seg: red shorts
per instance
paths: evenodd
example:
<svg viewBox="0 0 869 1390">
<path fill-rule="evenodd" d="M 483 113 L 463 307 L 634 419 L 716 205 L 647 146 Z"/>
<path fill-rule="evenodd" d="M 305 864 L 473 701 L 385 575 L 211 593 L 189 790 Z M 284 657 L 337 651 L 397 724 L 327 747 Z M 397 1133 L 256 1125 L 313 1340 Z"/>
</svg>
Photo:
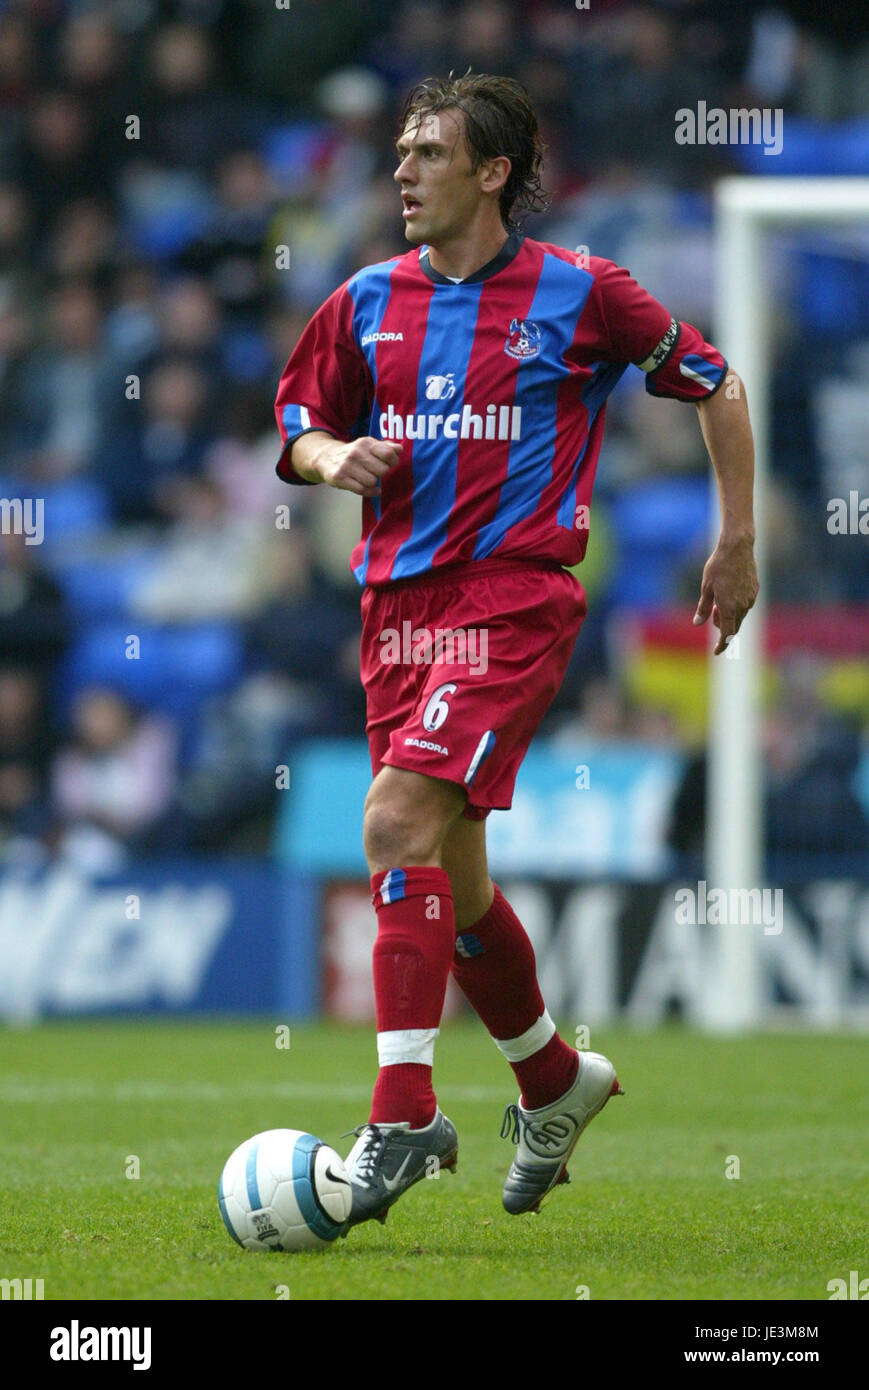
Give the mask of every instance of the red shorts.
<svg viewBox="0 0 869 1390">
<path fill-rule="evenodd" d="M 481 819 L 492 809 L 509 809 L 517 773 L 534 733 L 561 684 L 586 611 L 585 593 L 577 579 L 556 563 L 497 558 L 441 568 L 426 575 L 381 586 L 366 586 L 362 598 L 363 629 L 361 675 L 367 698 L 367 731 L 374 776 L 384 764 L 455 782 L 467 791 L 466 817 Z"/>
</svg>

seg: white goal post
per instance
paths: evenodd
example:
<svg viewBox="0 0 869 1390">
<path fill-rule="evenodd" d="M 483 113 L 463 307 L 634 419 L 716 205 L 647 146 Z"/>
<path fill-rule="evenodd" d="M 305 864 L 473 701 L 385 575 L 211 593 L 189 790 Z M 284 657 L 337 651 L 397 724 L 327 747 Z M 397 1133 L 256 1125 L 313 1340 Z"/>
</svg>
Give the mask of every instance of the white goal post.
<svg viewBox="0 0 869 1390">
<path fill-rule="evenodd" d="M 705 859 L 708 888 L 748 889 L 762 887 L 764 852 L 759 692 L 765 615 L 766 551 L 766 497 L 769 472 L 769 335 L 770 309 L 764 261 L 768 231 L 795 224 L 847 222 L 869 218 L 869 178 L 831 177 L 739 177 L 724 178 L 716 187 L 716 320 L 714 340 L 745 384 L 754 433 L 756 454 L 756 547 L 761 589 L 758 602 L 744 623 L 733 656 L 711 657 L 706 850 Z M 704 986 L 696 1022 L 709 1031 L 732 1033 L 761 1023 L 760 927 L 731 925 L 704 928 L 709 933 Z M 715 490 L 714 535 L 718 533 L 717 494 Z"/>
</svg>

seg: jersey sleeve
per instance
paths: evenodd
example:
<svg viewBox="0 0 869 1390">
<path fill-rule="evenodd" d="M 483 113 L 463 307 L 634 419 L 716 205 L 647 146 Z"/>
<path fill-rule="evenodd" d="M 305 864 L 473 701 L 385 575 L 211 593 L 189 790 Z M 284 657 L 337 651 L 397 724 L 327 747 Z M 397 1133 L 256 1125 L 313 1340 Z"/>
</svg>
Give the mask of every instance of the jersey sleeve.
<svg viewBox="0 0 869 1390">
<path fill-rule="evenodd" d="M 596 301 L 595 309 L 603 342 L 612 360 L 634 364 L 646 373 L 646 390 L 651 395 L 697 403 L 712 395 L 725 380 L 728 365 L 722 354 L 692 324 L 677 321 L 663 305 L 637 283 L 626 270 L 609 261 L 599 260 L 593 263 Z"/>
<path fill-rule="evenodd" d="M 369 375 L 364 356 L 356 341 L 353 330 L 354 303 L 345 283 L 333 292 L 311 319 L 302 333 L 282 373 L 274 408 L 283 447 L 276 468 L 278 476 L 286 482 L 300 484 L 305 482 L 290 465 L 290 451 L 296 438 L 312 430 L 323 430 L 345 443 L 357 436 L 369 395 Z"/>
</svg>

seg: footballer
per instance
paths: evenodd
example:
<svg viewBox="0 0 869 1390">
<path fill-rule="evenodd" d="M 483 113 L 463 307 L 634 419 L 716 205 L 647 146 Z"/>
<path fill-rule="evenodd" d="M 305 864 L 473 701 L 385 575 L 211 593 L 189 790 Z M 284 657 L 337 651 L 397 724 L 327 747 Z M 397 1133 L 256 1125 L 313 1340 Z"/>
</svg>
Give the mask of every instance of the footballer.
<svg viewBox="0 0 869 1390">
<path fill-rule="evenodd" d="M 346 1161 L 353 1194 L 351 1224 L 378 1218 L 433 1166 L 455 1168 L 459 1139 L 432 1090 L 432 1063 L 448 979 L 451 973 L 514 1072 L 521 1095 L 506 1111 L 502 1134 L 517 1144 L 502 1194 L 508 1213 L 529 1213 L 562 1180 L 581 1132 L 620 1088 L 614 1065 L 600 1053 L 578 1052 L 561 1039 L 539 989 L 533 947 L 521 923 L 487 870 L 486 819 L 491 810 L 510 808 L 515 778 L 535 731 L 561 684 L 586 611 L 585 591 L 569 569 L 583 560 L 607 398 L 631 362 L 643 369 L 651 395 L 694 404 L 718 483 L 723 524 L 703 572 L 695 623 L 714 621 L 720 655 L 754 602 L 758 587 L 753 552 L 753 445 L 744 389 L 719 352 L 609 260 L 575 253 L 524 235 L 516 215 L 547 206 L 539 179 L 543 151 L 534 110 L 522 85 L 505 77 L 470 73 L 419 83 L 408 96 L 399 121 L 396 174 L 408 252 L 359 270 L 331 294 L 303 331 L 280 380 L 275 409 L 283 445 L 277 472 L 287 483 L 338 487 L 361 497 L 362 528 L 350 565 L 362 589 L 362 669 L 373 780 L 364 807 L 363 838 L 378 926 L 373 961 L 379 1070 L 369 1114 Z"/>
</svg>

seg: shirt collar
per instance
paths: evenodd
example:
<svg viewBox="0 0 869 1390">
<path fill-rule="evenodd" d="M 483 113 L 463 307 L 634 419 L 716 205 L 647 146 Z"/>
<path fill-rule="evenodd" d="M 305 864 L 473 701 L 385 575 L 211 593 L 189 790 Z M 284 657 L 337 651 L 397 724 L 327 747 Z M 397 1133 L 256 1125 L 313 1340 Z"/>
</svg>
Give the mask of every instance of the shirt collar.
<svg viewBox="0 0 869 1390">
<path fill-rule="evenodd" d="M 524 240 L 524 233 L 515 232 L 510 234 L 501 249 L 495 257 L 474 273 L 459 282 L 460 285 L 475 284 L 487 280 L 504 268 L 515 258 Z M 419 251 L 419 266 L 423 273 L 436 284 L 454 285 L 456 283 L 436 270 L 429 262 L 429 247 L 425 244 Z"/>
</svg>

